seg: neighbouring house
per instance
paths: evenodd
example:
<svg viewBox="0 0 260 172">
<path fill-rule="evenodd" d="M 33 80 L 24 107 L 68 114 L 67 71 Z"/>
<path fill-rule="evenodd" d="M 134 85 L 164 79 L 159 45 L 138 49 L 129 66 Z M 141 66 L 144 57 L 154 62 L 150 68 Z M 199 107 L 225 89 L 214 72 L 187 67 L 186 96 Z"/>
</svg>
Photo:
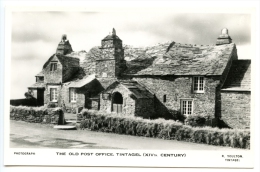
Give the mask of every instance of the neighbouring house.
<svg viewBox="0 0 260 172">
<path fill-rule="evenodd" d="M 113 29 L 112 33 L 104 38 L 101 42 L 101 46 L 92 48 L 89 52 L 73 52 L 70 43 L 64 34 L 55 54 L 51 56 L 43 66 L 42 71 L 36 75 L 36 83 L 28 88 L 37 100 L 38 105 L 50 104 L 62 107 L 69 112 L 74 111 L 79 108 L 85 108 L 136 116 L 147 118 L 156 118 L 161 117 L 167 119 L 171 119 L 173 114 L 210 116 L 213 118 L 222 120 L 226 125 L 232 128 L 248 128 L 250 124 L 250 60 L 238 60 L 236 47 L 229 35 L 227 29 L 222 29 L 221 34 L 218 38 L 215 45 L 199 45 L 183 44 L 172 42 L 157 45 L 152 47 L 140 48 L 135 48 L 128 46 L 123 46 L 122 41 L 117 35 L 115 30 Z"/>
</svg>

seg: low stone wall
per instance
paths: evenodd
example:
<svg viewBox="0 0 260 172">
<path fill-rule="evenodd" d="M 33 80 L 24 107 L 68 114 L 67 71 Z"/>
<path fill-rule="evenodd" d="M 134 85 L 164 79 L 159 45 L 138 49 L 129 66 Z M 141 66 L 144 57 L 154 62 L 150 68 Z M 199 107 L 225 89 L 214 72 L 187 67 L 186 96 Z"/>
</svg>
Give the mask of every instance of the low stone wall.
<svg viewBox="0 0 260 172">
<path fill-rule="evenodd" d="M 248 90 L 248 92 L 230 91 L 226 91 L 221 93 L 221 118 L 225 124 L 229 127 L 234 128 L 250 128 L 250 106 L 251 94 Z"/>
<path fill-rule="evenodd" d="M 44 106 L 40 107 L 36 107 L 18 106 L 10 106 L 10 119 L 13 120 L 17 120 L 29 122 L 34 123 L 48 123 L 57 124 L 61 125 L 65 123 L 64 115 L 62 110 L 60 109 L 62 108 L 48 108 Z"/>
</svg>

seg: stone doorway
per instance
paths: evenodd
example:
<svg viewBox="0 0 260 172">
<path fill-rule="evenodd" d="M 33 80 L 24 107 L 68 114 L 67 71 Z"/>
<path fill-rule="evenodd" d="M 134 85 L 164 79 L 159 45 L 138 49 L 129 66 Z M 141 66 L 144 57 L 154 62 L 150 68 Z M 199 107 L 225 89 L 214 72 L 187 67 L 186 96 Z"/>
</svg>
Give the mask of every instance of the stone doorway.
<svg viewBox="0 0 260 172">
<path fill-rule="evenodd" d="M 123 98 L 122 94 L 118 93 L 120 92 L 115 92 L 112 97 L 112 112 L 121 113 L 122 113 Z"/>
</svg>

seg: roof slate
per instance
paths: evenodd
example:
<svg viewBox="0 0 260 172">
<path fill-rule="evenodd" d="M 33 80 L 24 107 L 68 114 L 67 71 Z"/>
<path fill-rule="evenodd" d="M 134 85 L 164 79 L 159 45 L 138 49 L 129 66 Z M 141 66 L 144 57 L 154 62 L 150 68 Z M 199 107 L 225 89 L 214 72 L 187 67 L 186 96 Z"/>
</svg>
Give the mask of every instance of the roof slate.
<svg viewBox="0 0 260 172">
<path fill-rule="evenodd" d="M 36 75 L 37 76 L 44 76 L 44 70 L 43 70 Z"/>
<path fill-rule="evenodd" d="M 250 91 L 251 89 L 251 60 L 236 60 L 232 62 L 232 65 L 229 71 L 229 73 L 224 84 L 222 88 L 222 90 L 230 91 L 234 90 L 241 91 Z"/>
<path fill-rule="evenodd" d="M 137 82 L 132 80 L 117 80 L 104 90 L 104 92 L 109 92 L 115 88 L 119 85 L 125 86 L 123 87 L 128 90 L 135 98 L 139 99 L 143 98 L 147 99 L 152 98 L 154 97 L 152 93 L 148 91 L 145 87 L 141 85 Z"/>
<path fill-rule="evenodd" d="M 120 82 L 120 84 L 121 84 L 127 88 L 135 97 L 139 99 L 140 98 L 152 98 L 154 97 L 153 94 L 148 91 L 145 87 L 141 85 L 137 82 L 132 80 L 123 80 L 118 82 Z"/>
<path fill-rule="evenodd" d="M 95 74 L 88 76 L 83 78 L 83 79 L 70 82 L 69 84 L 68 82 L 69 87 L 74 88 L 80 88 L 84 86 L 89 83 L 95 79 L 96 79 Z"/>
<path fill-rule="evenodd" d="M 123 73 L 126 75 L 222 75 L 223 72 L 233 52 L 236 48 L 234 43 L 230 44 L 223 45 L 217 46 L 201 46 L 181 44 L 177 43 L 172 43 L 164 54 L 160 54 L 155 57 L 155 56 L 141 60 L 135 59 L 127 62 L 128 69 Z"/>
<path fill-rule="evenodd" d="M 56 54 L 55 54 L 51 56 L 44 65 L 43 68 L 43 69 L 47 67 L 47 66 L 55 55 L 59 60 L 62 65 L 64 65 L 65 59 L 64 61 L 65 57 L 67 61 L 69 61 L 69 64 L 73 64 L 74 63 L 70 63 L 71 60 L 71 62 L 75 61 L 79 61 L 79 58 L 75 57 L 71 57 L 66 55 Z M 76 67 L 74 66 L 67 66 L 70 67 Z M 77 67 L 79 67 L 78 65 Z"/>
<path fill-rule="evenodd" d="M 42 82 L 37 82 L 32 85 L 27 88 L 45 88 L 45 84 Z"/>
</svg>

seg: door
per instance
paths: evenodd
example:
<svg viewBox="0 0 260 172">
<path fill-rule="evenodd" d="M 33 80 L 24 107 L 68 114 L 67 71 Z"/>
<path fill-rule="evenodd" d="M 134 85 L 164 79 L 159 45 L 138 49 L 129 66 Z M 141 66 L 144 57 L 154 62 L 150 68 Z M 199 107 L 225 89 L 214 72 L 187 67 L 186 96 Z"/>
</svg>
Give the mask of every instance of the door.
<svg viewBox="0 0 260 172">
<path fill-rule="evenodd" d="M 121 94 L 119 92 L 115 92 L 113 95 L 112 100 L 112 111 L 118 113 L 122 113 L 123 98 Z"/>
<path fill-rule="evenodd" d="M 44 89 L 37 89 L 37 106 L 43 106 L 44 104 Z"/>
<path fill-rule="evenodd" d="M 92 109 L 92 100 L 90 98 L 90 93 L 86 94 L 85 95 L 85 108 L 90 109 Z"/>
</svg>

